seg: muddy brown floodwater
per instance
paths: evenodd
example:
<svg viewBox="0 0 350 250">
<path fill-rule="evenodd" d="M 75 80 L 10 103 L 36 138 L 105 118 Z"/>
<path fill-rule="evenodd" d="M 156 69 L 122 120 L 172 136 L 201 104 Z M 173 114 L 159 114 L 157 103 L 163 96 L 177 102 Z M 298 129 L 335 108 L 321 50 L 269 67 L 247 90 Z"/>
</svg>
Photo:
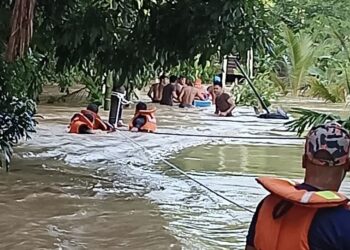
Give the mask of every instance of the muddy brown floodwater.
<svg viewBox="0 0 350 250">
<path fill-rule="evenodd" d="M 301 180 L 303 173 L 300 164 L 303 141 L 288 139 L 293 133 L 286 131 L 282 121 L 257 119 L 250 108 L 238 108 L 233 118 L 218 118 L 212 115 L 213 109 L 179 110 L 175 107 L 171 108 L 158 107 L 159 132 L 198 135 L 193 137 L 122 132 L 86 136 L 66 134 L 66 127 L 71 115 L 80 109 L 75 106 L 39 106 L 39 113 L 44 115 L 33 138 L 17 147 L 11 173 L 1 173 L 0 184 L 0 249 L 244 249 L 245 236 L 252 214 L 237 207 L 204 190 L 158 160 L 165 158 L 180 167 L 190 175 L 221 194 L 248 208 L 253 210 L 266 193 L 257 184 L 254 178 L 260 175 L 276 175 Z M 202 135 L 248 136 L 252 139 L 217 138 L 206 138 Z M 286 100 L 281 103 L 285 106 L 300 106 L 299 100 Z M 339 105 L 332 105 L 328 109 L 345 115 L 345 110 Z M 321 110 L 327 107 L 317 103 L 307 102 L 306 106 Z M 128 140 L 126 135 L 148 149 L 148 154 Z M 350 195 L 350 188 L 347 178 L 341 189 Z M 130 119 L 133 112 L 130 108 L 125 113 L 125 121 Z M 273 136 L 273 139 L 259 139 L 258 136 Z M 107 118 L 107 112 L 102 112 L 102 117 Z M 284 140 L 275 138 L 283 136 Z"/>
</svg>

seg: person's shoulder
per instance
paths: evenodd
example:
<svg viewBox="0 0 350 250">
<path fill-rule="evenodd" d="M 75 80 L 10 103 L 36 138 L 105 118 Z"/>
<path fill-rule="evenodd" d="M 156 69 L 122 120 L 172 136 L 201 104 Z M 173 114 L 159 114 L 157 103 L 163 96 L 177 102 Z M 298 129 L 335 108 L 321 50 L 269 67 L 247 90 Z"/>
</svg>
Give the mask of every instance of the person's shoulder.
<svg viewBox="0 0 350 250">
<path fill-rule="evenodd" d="M 350 237 L 347 236 L 350 231 L 350 209 L 343 207 L 338 207 L 336 208 L 327 208 L 319 209 L 314 218 L 310 227 L 309 236 L 309 241 L 311 245 L 316 246 L 321 246 L 325 247 L 320 249 L 330 249 L 326 247 L 331 245 L 337 249 L 350 249 Z M 337 248 L 338 245 L 346 248 Z"/>
<path fill-rule="evenodd" d="M 340 206 L 341 207 L 331 208 L 324 208 L 319 210 L 316 218 L 318 218 L 321 220 L 336 223 L 343 221 L 349 221 L 348 226 L 350 230 L 350 210 L 348 207 L 344 207 Z"/>
<path fill-rule="evenodd" d="M 231 98 L 231 95 L 229 93 L 225 92 L 221 95 L 226 98 Z"/>
</svg>

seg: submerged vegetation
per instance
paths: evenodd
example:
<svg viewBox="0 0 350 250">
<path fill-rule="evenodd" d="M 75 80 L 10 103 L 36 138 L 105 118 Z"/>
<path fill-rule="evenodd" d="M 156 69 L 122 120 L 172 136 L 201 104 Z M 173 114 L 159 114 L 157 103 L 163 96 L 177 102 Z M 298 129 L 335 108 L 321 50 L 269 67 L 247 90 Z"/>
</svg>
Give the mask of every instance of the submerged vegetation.
<svg viewBox="0 0 350 250">
<path fill-rule="evenodd" d="M 282 95 L 305 95 L 324 99 L 329 102 L 343 102 L 350 91 L 350 60 L 348 31 L 350 27 L 350 22 L 347 17 L 350 8 L 346 1 L 297 0 L 275 1 L 250 0 L 226 1 L 202 1 L 184 0 L 180 1 L 136 0 L 58 0 L 50 1 L 15 0 L 0 2 L 0 85 L 1 89 L 0 144 L 8 167 L 11 148 L 20 138 L 29 136 L 26 131 L 33 131 L 35 107 L 31 100 L 37 103 L 44 84 L 56 84 L 61 92 L 72 95 L 70 88 L 77 83 L 82 84 L 89 93 L 89 98 L 94 101 L 103 101 L 103 84 L 115 89 L 122 85 L 126 87 L 129 96 L 137 89 L 141 89 L 162 72 L 187 75 L 193 80 L 199 76 L 206 83 L 210 82 L 214 74 L 220 73 L 223 55 L 239 53 L 244 63 L 246 52 L 252 47 L 254 53 L 254 83 L 266 102 L 273 100 Z M 244 105 L 256 105 L 256 98 L 248 87 L 241 85 L 234 90 L 237 103 Z M 292 126 L 303 128 L 304 124 L 297 121 Z M 306 117 L 313 117 L 317 114 L 305 113 Z M 26 18 L 33 22 L 26 22 Z"/>
</svg>

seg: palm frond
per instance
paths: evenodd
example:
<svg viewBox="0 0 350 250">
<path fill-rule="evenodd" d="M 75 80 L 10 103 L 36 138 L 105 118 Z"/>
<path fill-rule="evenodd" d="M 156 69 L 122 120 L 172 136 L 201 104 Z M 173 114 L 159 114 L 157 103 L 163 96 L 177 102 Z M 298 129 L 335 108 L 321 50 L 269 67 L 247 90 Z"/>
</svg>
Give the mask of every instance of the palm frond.
<svg viewBox="0 0 350 250">
<path fill-rule="evenodd" d="M 279 89 L 280 87 L 281 92 L 285 95 L 287 95 L 288 91 L 288 87 L 285 81 L 282 80 L 284 79 L 279 78 L 275 72 L 271 72 L 270 75 L 270 79 Z"/>
<path fill-rule="evenodd" d="M 310 83 L 311 89 L 310 88 L 310 93 L 312 96 L 313 97 L 318 97 L 324 99 L 325 101 L 329 101 L 333 103 L 337 102 L 338 100 L 337 96 L 332 95 L 332 94 L 328 88 L 322 83 L 318 80 L 317 79 L 313 79 Z"/>
<path fill-rule="evenodd" d="M 290 63 L 290 81 L 294 96 L 297 94 L 298 89 L 307 85 L 307 78 L 308 72 L 314 61 L 315 47 L 313 46 L 313 42 L 311 36 L 303 33 L 294 34 L 287 26 L 284 26 L 284 33 L 285 43 L 288 49 L 288 55 Z"/>
<path fill-rule="evenodd" d="M 288 127 L 289 132 L 290 131 L 297 132 L 297 133 L 300 137 L 307 128 L 318 125 L 323 124 L 328 121 L 336 121 L 343 125 L 347 123 L 350 125 L 350 121 L 348 120 L 344 121 L 343 122 L 339 116 L 330 114 L 322 113 L 306 109 L 300 108 L 295 108 L 291 110 L 291 112 L 299 116 L 298 118 L 292 121 L 290 121 L 284 124 Z"/>
<path fill-rule="evenodd" d="M 346 100 L 347 91 L 345 90 L 348 88 L 341 83 L 337 83 L 339 84 L 332 84 L 328 87 L 330 95 L 331 94 L 335 99 L 336 97 L 336 102 L 345 102 Z"/>
<path fill-rule="evenodd" d="M 347 58 L 350 63 L 350 53 L 346 44 L 346 42 L 343 35 L 335 29 L 334 28 L 333 32 L 336 37 L 339 41 L 341 45 L 346 53 Z"/>
<path fill-rule="evenodd" d="M 350 93 L 350 80 L 349 75 L 348 68 L 343 68 L 345 75 L 346 84 L 347 88 L 347 93 Z"/>
</svg>

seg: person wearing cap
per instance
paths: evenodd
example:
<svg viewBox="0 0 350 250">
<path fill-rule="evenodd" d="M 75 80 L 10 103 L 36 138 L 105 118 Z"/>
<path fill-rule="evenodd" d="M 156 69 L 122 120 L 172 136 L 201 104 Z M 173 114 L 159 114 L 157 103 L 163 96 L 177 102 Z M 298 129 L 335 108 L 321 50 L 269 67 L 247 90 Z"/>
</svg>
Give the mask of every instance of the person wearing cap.
<svg viewBox="0 0 350 250">
<path fill-rule="evenodd" d="M 215 104 L 216 108 L 215 110 L 215 114 L 220 116 L 227 117 L 232 116 L 232 112 L 235 108 L 235 104 L 231 96 L 223 91 L 222 82 L 221 84 L 221 79 L 218 75 L 214 77 L 213 86 L 213 91 L 216 97 L 215 100 Z"/>
<path fill-rule="evenodd" d="M 331 122 L 311 129 L 306 138 L 305 147 L 301 165 L 305 170 L 304 182 L 299 184 L 289 180 L 269 177 L 263 177 L 256 179 L 270 194 L 259 204 L 251 222 L 247 237 L 246 250 L 345 250 L 350 249 L 350 211 L 348 207 L 349 199 L 338 191 L 343 180 L 349 168 L 350 137 L 349 132 L 336 123 Z"/>
<path fill-rule="evenodd" d="M 72 118 L 71 119 L 69 127 L 69 133 L 86 134 L 92 134 L 96 133 L 97 130 L 108 131 L 113 131 L 114 127 L 107 122 L 103 121 L 98 114 L 98 112 L 99 108 L 97 104 L 94 103 L 90 103 L 85 110 L 81 110 L 81 112 L 79 113 L 74 114 Z"/>
</svg>

